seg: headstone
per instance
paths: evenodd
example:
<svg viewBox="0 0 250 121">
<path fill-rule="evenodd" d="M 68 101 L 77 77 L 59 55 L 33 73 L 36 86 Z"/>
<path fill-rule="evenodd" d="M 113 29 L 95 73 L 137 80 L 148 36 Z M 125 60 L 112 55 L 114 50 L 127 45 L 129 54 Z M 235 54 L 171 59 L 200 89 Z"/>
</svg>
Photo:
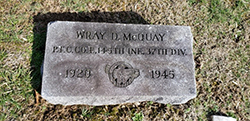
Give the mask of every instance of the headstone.
<svg viewBox="0 0 250 121">
<path fill-rule="evenodd" d="M 51 103 L 56 104 L 71 105 L 76 104 L 99 105 L 105 105 L 136 102 L 141 101 L 153 101 L 161 103 L 179 104 L 184 103 L 191 99 L 196 97 L 196 89 L 193 53 L 192 49 L 193 41 L 190 27 L 186 26 L 145 25 L 129 24 L 96 23 L 86 22 L 78 22 L 56 21 L 48 24 L 47 36 L 44 62 L 42 88 L 42 97 Z"/>
</svg>

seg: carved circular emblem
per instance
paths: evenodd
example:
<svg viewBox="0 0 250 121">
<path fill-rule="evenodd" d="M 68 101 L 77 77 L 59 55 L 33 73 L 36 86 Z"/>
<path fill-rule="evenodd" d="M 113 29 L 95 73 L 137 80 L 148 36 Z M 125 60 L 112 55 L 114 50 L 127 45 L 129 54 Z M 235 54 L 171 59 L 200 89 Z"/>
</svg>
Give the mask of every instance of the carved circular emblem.
<svg viewBox="0 0 250 121">
<path fill-rule="evenodd" d="M 123 62 L 117 62 L 110 66 L 108 64 L 105 69 L 105 70 L 109 77 L 109 79 L 112 83 L 113 84 L 118 87 L 125 87 L 131 84 L 134 80 L 136 78 L 140 75 L 140 73 L 138 69 L 134 69 L 130 64 Z"/>
</svg>

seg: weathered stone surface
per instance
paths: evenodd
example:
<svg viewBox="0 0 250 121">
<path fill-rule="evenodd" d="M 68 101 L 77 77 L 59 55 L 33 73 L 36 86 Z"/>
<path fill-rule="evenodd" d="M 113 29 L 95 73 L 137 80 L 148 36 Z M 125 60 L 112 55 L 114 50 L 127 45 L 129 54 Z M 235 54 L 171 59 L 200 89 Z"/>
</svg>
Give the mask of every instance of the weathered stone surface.
<svg viewBox="0 0 250 121">
<path fill-rule="evenodd" d="M 57 21 L 48 24 L 48 26 L 44 64 L 42 88 L 42 97 L 51 103 L 56 104 L 70 105 L 75 104 L 102 105 L 115 104 L 142 101 L 153 101 L 161 103 L 181 104 L 186 102 L 196 96 L 196 87 L 194 73 L 194 63 L 192 47 L 193 40 L 190 27 L 186 26 L 141 25 L 125 24 L 98 23 L 70 22 Z"/>
</svg>

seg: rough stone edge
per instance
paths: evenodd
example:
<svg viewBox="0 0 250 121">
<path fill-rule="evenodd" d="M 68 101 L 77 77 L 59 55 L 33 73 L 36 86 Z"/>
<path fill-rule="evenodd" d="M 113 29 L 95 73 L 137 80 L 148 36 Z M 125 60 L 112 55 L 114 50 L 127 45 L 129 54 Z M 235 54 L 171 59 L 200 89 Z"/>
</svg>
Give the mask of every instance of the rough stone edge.
<svg viewBox="0 0 250 121">
<path fill-rule="evenodd" d="M 55 24 L 66 23 L 79 24 L 83 23 L 90 24 L 101 24 L 114 25 L 123 26 L 123 25 L 127 26 L 125 25 L 134 26 L 152 26 L 157 27 L 161 26 L 170 27 L 184 27 L 185 29 L 189 29 L 191 33 L 191 27 L 189 26 L 171 25 L 159 25 L 143 24 L 139 24 L 123 23 L 114 23 L 98 22 L 87 22 L 71 21 L 52 21 L 48 23 L 47 26 L 47 31 L 49 27 Z M 192 41 L 193 43 L 193 40 Z"/>
<path fill-rule="evenodd" d="M 196 93 L 195 95 L 181 96 L 104 96 L 76 96 L 58 97 L 48 97 L 44 96 L 43 98 L 44 98 L 50 103 L 54 104 L 71 105 L 76 105 L 80 104 L 87 105 L 99 106 L 104 105 L 112 105 L 121 104 L 138 102 L 145 101 L 151 101 L 166 104 L 170 104 L 177 105 L 185 103 L 192 99 L 196 97 Z"/>
</svg>

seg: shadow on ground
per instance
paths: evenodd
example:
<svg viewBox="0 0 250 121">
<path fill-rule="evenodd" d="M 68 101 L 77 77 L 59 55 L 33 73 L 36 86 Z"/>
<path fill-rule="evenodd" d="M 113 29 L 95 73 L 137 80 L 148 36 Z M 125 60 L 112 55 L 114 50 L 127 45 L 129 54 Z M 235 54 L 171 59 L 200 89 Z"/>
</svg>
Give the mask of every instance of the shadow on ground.
<svg viewBox="0 0 250 121">
<path fill-rule="evenodd" d="M 34 89 L 39 93 L 41 93 L 41 88 L 42 78 L 40 69 L 43 61 L 45 50 L 46 35 L 47 29 L 47 24 L 52 21 L 70 21 L 91 22 L 98 22 L 115 23 L 136 24 L 148 24 L 148 22 L 143 19 L 140 15 L 134 12 L 129 11 L 115 12 L 107 12 L 91 11 L 93 12 L 69 13 L 71 12 L 59 13 L 52 13 L 40 14 L 40 13 L 34 16 L 33 17 L 33 21 L 34 27 L 33 29 L 34 37 L 32 49 L 32 58 L 31 63 L 32 71 L 31 75 L 32 77 L 31 84 Z"/>
</svg>

